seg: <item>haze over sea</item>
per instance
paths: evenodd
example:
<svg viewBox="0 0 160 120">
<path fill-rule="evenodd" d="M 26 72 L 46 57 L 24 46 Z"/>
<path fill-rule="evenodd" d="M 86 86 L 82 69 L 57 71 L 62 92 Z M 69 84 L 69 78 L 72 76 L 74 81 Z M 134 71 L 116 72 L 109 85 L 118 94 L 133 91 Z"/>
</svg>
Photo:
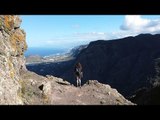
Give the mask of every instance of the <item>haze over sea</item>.
<svg viewBox="0 0 160 120">
<path fill-rule="evenodd" d="M 36 55 L 43 56 L 41 57 L 52 55 L 60 54 L 68 51 L 64 49 L 47 48 L 35 48 L 37 47 L 33 48 L 35 47 L 30 47 L 30 49 L 29 47 L 25 53 L 26 58 L 27 56 Z"/>
</svg>

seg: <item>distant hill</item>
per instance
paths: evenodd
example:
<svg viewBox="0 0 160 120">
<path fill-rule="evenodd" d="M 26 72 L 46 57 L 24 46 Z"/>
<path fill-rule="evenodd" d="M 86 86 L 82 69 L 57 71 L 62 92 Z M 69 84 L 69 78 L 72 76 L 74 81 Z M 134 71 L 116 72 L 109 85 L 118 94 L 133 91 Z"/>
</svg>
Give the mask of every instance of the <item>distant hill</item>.
<svg viewBox="0 0 160 120">
<path fill-rule="evenodd" d="M 42 62 L 43 58 L 41 56 L 37 55 L 31 55 L 27 57 L 26 58 L 26 62 L 29 63 L 33 63 Z"/>
<path fill-rule="evenodd" d="M 82 45 L 75 47 L 72 49 L 70 49 L 72 50 L 68 53 L 72 55 L 70 56 L 76 57 L 77 57 L 77 56 L 83 49 L 87 48 L 88 45 Z"/>
</svg>

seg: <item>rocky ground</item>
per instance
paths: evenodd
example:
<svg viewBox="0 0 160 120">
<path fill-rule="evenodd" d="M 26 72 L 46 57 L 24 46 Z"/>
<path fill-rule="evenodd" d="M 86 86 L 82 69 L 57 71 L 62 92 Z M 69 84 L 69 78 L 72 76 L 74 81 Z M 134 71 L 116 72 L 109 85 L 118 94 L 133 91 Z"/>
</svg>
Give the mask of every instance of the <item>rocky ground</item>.
<svg viewBox="0 0 160 120">
<path fill-rule="evenodd" d="M 21 82 L 22 88 L 21 93 L 21 97 L 24 102 L 24 104 L 35 105 L 42 105 L 46 104 L 53 105 L 134 105 L 134 104 L 127 100 L 120 94 L 119 94 L 117 90 L 112 88 L 108 85 L 102 84 L 95 80 L 90 80 L 80 88 L 81 87 L 76 87 L 72 85 L 68 82 L 63 80 L 63 79 L 51 76 L 42 77 L 32 72 L 26 71 L 28 72 L 23 73 L 22 71 L 21 76 L 22 80 Z"/>
</svg>

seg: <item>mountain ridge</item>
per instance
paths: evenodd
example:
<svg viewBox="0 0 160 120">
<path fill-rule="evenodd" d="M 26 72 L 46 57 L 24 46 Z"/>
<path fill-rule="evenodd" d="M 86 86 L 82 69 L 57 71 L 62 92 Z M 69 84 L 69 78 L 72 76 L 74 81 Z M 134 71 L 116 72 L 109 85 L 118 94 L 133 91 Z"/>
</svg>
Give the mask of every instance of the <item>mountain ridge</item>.
<svg viewBox="0 0 160 120">
<path fill-rule="evenodd" d="M 160 35 L 158 34 L 153 35 L 149 34 L 140 34 L 140 35 L 133 37 L 129 37 L 113 40 L 106 41 L 102 40 L 95 41 L 90 43 L 87 48 L 80 53 L 75 61 L 72 65 L 73 67 L 76 62 L 81 62 L 84 68 L 84 81 L 85 83 L 86 79 L 90 79 L 94 78 L 103 83 L 109 84 L 119 90 L 122 95 L 128 96 L 132 94 L 133 92 L 139 88 L 152 86 L 152 84 L 150 84 L 150 80 L 155 76 L 156 72 L 154 67 L 155 65 L 154 59 L 159 58 L 160 56 Z M 64 73 L 61 77 L 68 80 L 74 80 L 73 75 L 72 77 L 73 72 L 73 68 L 67 71 L 69 72 Z M 119 80 L 125 80 L 120 82 Z M 119 87 L 122 86 L 124 87 Z"/>
</svg>

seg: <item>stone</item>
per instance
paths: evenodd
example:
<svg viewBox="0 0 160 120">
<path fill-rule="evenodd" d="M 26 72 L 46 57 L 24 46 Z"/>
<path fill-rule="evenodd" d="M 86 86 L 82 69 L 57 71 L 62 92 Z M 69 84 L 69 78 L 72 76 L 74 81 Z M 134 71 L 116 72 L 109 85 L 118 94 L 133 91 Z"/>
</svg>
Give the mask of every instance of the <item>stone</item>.
<svg viewBox="0 0 160 120">
<path fill-rule="evenodd" d="M 14 29 L 16 29 L 20 27 L 22 20 L 18 17 L 20 16 L 15 16 L 14 19 L 15 23 L 14 21 Z"/>
<path fill-rule="evenodd" d="M 23 65 L 25 69 L 25 62 L 23 54 L 26 49 L 27 49 L 26 44 L 25 35 L 20 28 L 20 24 L 22 20 L 21 20 L 19 16 L 9 15 L 0 15 L 0 72 L 0 78 L 1 82 L 0 83 L 0 104 L 23 104 L 23 102 L 21 94 L 21 83 L 19 83 L 20 77 L 20 69 L 22 65 Z"/>
</svg>

